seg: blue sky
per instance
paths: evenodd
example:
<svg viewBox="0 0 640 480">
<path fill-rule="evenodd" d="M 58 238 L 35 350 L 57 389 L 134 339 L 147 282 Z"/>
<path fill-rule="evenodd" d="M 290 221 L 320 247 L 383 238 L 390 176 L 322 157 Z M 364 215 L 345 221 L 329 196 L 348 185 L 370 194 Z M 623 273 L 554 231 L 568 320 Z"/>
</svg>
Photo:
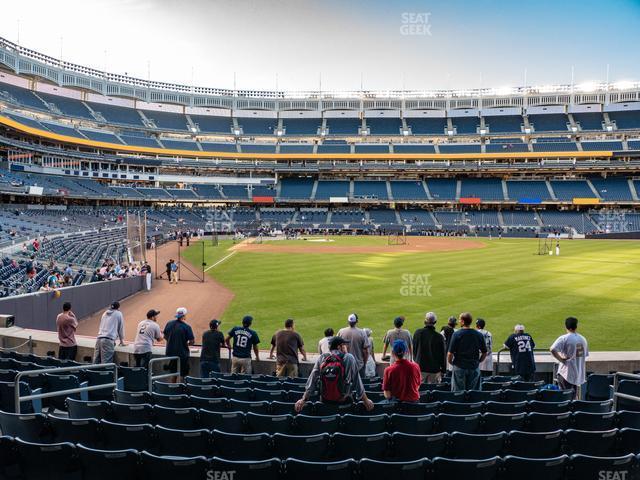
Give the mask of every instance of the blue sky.
<svg viewBox="0 0 640 480">
<path fill-rule="evenodd" d="M 608 64 L 610 81 L 640 80 L 640 0 L 592 1 L 443 0 L 435 1 L 399 0 L 94 0 L 24 0 L 5 4 L 0 34 L 15 42 L 19 36 L 23 45 L 69 61 L 112 71 L 157 80 L 216 87 L 233 87 L 244 88 L 271 89 L 277 87 L 288 90 L 316 90 L 321 82 L 325 90 L 390 89 L 450 89 L 523 85 L 526 76 L 528 85 L 570 83 L 572 66 L 576 83 L 605 80 Z"/>
</svg>

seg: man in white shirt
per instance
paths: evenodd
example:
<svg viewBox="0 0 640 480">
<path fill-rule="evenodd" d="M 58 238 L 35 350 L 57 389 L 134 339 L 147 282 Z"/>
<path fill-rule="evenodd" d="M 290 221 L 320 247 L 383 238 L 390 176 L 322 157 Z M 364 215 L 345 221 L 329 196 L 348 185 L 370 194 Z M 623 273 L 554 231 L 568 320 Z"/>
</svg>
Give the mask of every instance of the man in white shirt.
<svg viewBox="0 0 640 480">
<path fill-rule="evenodd" d="M 492 335 L 489 331 L 485 329 L 486 323 L 484 319 L 478 318 L 476 322 L 476 328 L 478 332 L 482 334 L 487 348 L 487 355 L 485 359 L 480 363 L 480 370 L 482 376 L 489 376 L 493 374 L 492 344 Z"/>
<path fill-rule="evenodd" d="M 154 341 L 161 341 L 163 338 L 161 330 L 157 322 L 157 317 L 160 312 L 152 309 L 147 312 L 146 319 L 142 321 L 138 324 L 136 336 L 134 342 L 134 350 L 135 366 L 147 368 L 152 355 L 152 349 Z"/>
<path fill-rule="evenodd" d="M 564 390 L 571 389 L 574 393 L 574 399 L 577 398 L 578 387 L 586 382 L 585 368 L 586 358 L 589 354 L 587 340 L 581 335 L 576 332 L 578 324 L 578 320 L 573 317 L 568 317 L 565 321 L 565 325 L 567 333 L 559 337 L 553 344 L 550 349 L 551 354 L 560 362 L 557 378 L 558 386 Z"/>
<path fill-rule="evenodd" d="M 331 339 L 334 335 L 334 331 L 331 327 L 324 330 L 324 337 L 318 341 L 318 353 L 321 354 L 330 353 L 329 344 Z"/>
</svg>

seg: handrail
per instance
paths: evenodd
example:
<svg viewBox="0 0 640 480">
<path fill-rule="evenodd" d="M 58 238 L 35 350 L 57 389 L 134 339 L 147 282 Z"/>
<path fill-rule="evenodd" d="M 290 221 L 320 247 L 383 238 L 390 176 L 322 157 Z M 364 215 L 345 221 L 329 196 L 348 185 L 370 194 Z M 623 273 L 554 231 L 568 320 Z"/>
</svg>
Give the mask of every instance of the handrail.
<svg viewBox="0 0 640 480">
<path fill-rule="evenodd" d="M 153 381 L 156 380 L 166 378 L 171 378 L 180 376 L 181 368 L 181 361 L 180 357 L 176 356 L 166 357 L 152 358 L 149 362 L 147 367 L 148 371 L 148 389 L 149 393 L 153 393 Z M 177 371 L 164 374 L 153 375 L 153 370 L 152 365 L 169 361 L 177 360 Z"/>
<path fill-rule="evenodd" d="M 614 375 L 614 390 L 613 394 L 614 406 L 613 404 L 614 411 L 618 411 L 617 410 L 618 399 L 622 398 L 623 399 L 638 402 L 640 402 L 640 397 L 632 395 L 621 393 L 618 392 L 619 382 L 620 377 L 628 379 L 640 380 L 640 374 L 633 374 L 622 372 L 616 372 Z"/>
<path fill-rule="evenodd" d="M 498 349 L 496 361 L 494 366 L 494 370 L 493 374 L 495 375 L 500 373 L 499 369 L 500 363 L 500 357 L 502 352 L 509 351 L 509 349 L 503 346 L 499 351 Z M 544 348 L 535 348 L 531 351 L 536 352 L 548 352 L 548 350 Z"/>
<path fill-rule="evenodd" d="M 26 400 L 31 400 L 54 397 L 71 394 L 108 388 L 113 388 L 117 387 L 117 365 L 114 363 L 107 363 L 105 364 L 92 364 L 67 367 L 22 371 L 17 373 L 14 380 L 14 392 L 15 410 L 17 414 L 21 413 L 21 406 L 20 402 Z M 53 373 L 70 372 L 89 369 L 107 368 L 113 367 L 114 379 L 113 383 L 102 384 L 44 393 L 34 394 L 20 397 L 20 379 L 28 374 L 40 374 Z"/>
<path fill-rule="evenodd" d="M 29 353 L 33 353 L 33 345 L 32 336 L 30 335 L 26 341 L 19 345 L 11 347 L 3 347 L 5 346 L 0 347 L 0 351 L 15 351 L 24 346 L 28 344 L 29 346 Z"/>
</svg>

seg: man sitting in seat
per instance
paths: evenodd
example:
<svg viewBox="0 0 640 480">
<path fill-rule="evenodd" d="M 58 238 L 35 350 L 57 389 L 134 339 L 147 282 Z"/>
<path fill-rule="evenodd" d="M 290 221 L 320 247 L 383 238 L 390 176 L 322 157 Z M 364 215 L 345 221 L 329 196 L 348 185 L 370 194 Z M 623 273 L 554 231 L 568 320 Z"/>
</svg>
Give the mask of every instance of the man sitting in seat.
<svg viewBox="0 0 640 480">
<path fill-rule="evenodd" d="M 384 372 L 382 389 L 386 399 L 404 402 L 415 402 L 419 401 L 419 390 L 421 382 L 421 376 L 420 367 L 414 362 L 404 358 L 409 349 L 407 343 L 401 339 L 397 339 L 392 345 L 392 354 L 394 361 Z"/>
<path fill-rule="evenodd" d="M 366 395 L 355 357 L 347 351 L 349 342 L 339 336 L 332 338 L 329 344 L 330 352 L 319 356 L 308 379 L 302 398 L 296 402 L 295 407 L 296 412 L 302 411 L 305 404 L 316 390 L 320 392 L 320 398 L 323 403 L 334 404 L 346 404 L 361 400 L 368 411 L 373 410 L 373 403 Z"/>
</svg>

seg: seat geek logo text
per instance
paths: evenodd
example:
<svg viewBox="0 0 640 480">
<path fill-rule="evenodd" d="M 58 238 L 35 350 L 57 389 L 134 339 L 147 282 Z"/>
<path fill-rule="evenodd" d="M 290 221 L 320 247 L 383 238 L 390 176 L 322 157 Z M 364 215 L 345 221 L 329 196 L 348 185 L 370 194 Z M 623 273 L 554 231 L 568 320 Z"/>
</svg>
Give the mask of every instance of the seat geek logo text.
<svg viewBox="0 0 640 480">
<path fill-rule="evenodd" d="M 401 296 L 427 296 L 431 297 L 431 289 L 430 278 L 431 274 L 414 274 L 406 273 L 401 275 L 401 283 L 400 292 Z"/>
<path fill-rule="evenodd" d="M 208 470 L 206 473 L 206 480 L 234 480 L 236 472 L 235 470 L 226 471 Z"/>
<path fill-rule="evenodd" d="M 401 19 L 400 34 L 404 36 L 431 36 L 431 24 L 430 22 L 431 12 L 405 12 L 401 14 Z"/>
</svg>

